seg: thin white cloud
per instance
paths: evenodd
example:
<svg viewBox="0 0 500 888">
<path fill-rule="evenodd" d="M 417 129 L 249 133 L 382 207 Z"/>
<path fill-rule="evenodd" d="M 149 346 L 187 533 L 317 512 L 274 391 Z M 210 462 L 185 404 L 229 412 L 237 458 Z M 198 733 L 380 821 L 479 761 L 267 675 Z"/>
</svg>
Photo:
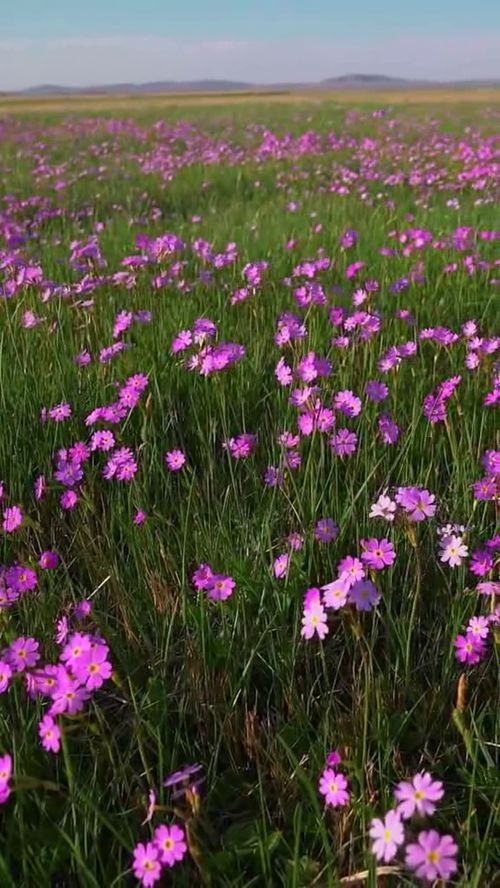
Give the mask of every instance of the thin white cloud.
<svg viewBox="0 0 500 888">
<path fill-rule="evenodd" d="M 483 33 L 440 36 L 414 33 L 375 41 L 357 40 L 350 43 L 343 40 L 268 41 L 222 40 L 176 40 L 151 35 L 56 38 L 44 41 L 34 39 L 0 40 L 0 90 L 15 90 L 42 83 L 69 85 L 92 85 L 119 82 L 141 82 L 159 80 L 233 79 L 259 83 L 316 81 L 323 78 L 354 72 L 435 79 L 488 78 L 500 77 L 500 34 Z"/>
</svg>

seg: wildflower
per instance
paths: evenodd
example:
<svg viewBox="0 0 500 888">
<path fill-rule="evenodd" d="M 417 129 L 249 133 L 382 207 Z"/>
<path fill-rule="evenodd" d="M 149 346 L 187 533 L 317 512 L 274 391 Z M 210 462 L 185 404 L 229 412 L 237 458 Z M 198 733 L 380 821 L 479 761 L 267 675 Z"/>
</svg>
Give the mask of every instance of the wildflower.
<svg viewBox="0 0 500 888">
<path fill-rule="evenodd" d="M 50 569 L 54 569 L 58 566 L 59 562 L 59 557 L 58 553 L 52 550 L 45 550 L 40 556 L 38 563 L 40 567 L 45 570 Z"/>
<path fill-rule="evenodd" d="M 421 815 L 432 815 L 436 809 L 435 802 L 440 800 L 444 794 L 442 781 L 434 780 L 428 772 L 419 772 L 412 778 L 411 782 L 403 781 L 398 783 L 394 791 L 394 795 L 398 803 L 397 809 L 402 819 L 409 819 L 416 811 Z"/>
<path fill-rule="evenodd" d="M 378 420 L 378 427 L 380 436 L 384 444 L 391 445 L 398 442 L 401 432 L 399 426 L 394 421 L 389 413 L 383 413 Z"/>
<path fill-rule="evenodd" d="M 386 399 L 389 393 L 389 389 L 387 385 L 375 379 L 372 379 L 367 382 L 365 386 L 365 393 L 369 399 L 375 402 L 379 402 Z"/>
<path fill-rule="evenodd" d="M 321 640 L 328 634 L 327 615 L 323 607 L 320 603 L 316 603 L 304 608 L 304 612 L 302 620 L 301 636 L 307 639 L 311 639 L 315 632 Z"/>
<path fill-rule="evenodd" d="M 60 503 L 61 507 L 65 510 L 69 510 L 73 509 L 76 505 L 78 501 L 78 496 L 75 491 L 71 490 L 67 490 L 63 492 L 60 498 Z"/>
<path fill-rule="evenodd" d="M 137 510 L 134 515 L 133 523 L 136 525 L 141 525 L 145 521 L 147 516 L 145 512 L 142 510 Z"/>
<path fill-rule="evenodd" d="M 0 659 L 0 694 L 5 692 L 8 690 L 9 684 L 13 674 L 12 669 L 7 660 Z"/>
<path fill-rule="evenodd" d="M 134 849 L 133 854 L 133 862 L 132 866 L 135 877 L 140 880 L 144 888 L 148 888 L 161 878 L 161 866 L 159 858 L 160 851 L 155 842 L 147 842 L 146 844 L 138 843 Z"/>
<path fill-rule="evenodd" d="M 393 859 L 396 854 L 398 849 L 404 843 L 404 828 L 399 813 L 394 810 L 389 810 L 384 819 L 376 818 L 372 819 L 369 831 L 369 834 L 372 840 L 372 851 L 377 859 L 385 861 L 386 863 Z"/>
<path fill-rule="evenodd" d="M 12 669 L 16 672 L 20 672 L 35 665 L 39 659 L 40 655 L 38 651 L 39 647 L 39 643 L 34 638 L 21 636 L 14 640 L 7 649 L 6 654 L 8 662 Z"/>
<path fill-rule="evenodd" d="M 3 522 L 2 526 L 4 531 L 9 533 L 13 532 L 21 526 L 23 522 L 23 514 L 22 509 L 16 505 L 11 507 L 6 508 L 3 513 Z"/>
<path fill-rule="evenodd" d="M 178 471 L 184 466 L 186 462 L 186 458 L 183 452 L 179 449 L 170 451 L 165 454 L 165 461 L 168 468 L 171 472 Z"/>
<path fill-rule="evenodd" d="M 326 760 L 327 765 L 332 768 L 336 765 L 341 763 L 341 757 L 340 753 L 336 750 L 332 750 L 327 753 Z"/>
<path fill-rule="evenodd" d="M 440 550 L 439 554 L 441 562 L 448 563 L 450 567 L 455 567 L 460 566 L 462 560 L 468 556 L 468 548 L 464 543 L 463 538 L 455 534 L 451 534 L 442 538 L 440 542 Z"/>
<path fill-rule="evenodd" d="M 380 599 L 380 594 L 372 581 L 368 580 L 360 580 L 351 585 L 348 595 L 349 602 L 355 605 L 357 611 L 367 611 L 373 609 Z"/>
<path fill-rule="evenodd" d="M 481 637 L 467 630 L 466 636 L 458 634 L 453 643 L 456 649 L 456 658 L 462 663 L 469 665 L 473 665 L 479 662 L 485 651 L 484 643 Z"/>
<path fill-rule="evenodd" d="M 417 837 L 417 842 L 408 844 L 406 848 L 405 864 L 410 869 L 420 878 L 433 882 L 437 879 L 448 880 L 457 869 L 456 857 L 458 852 L 458 847 L 450 835 L 441 835 L 435 830 L 421 831 Z"/>
<path fill-rule="evenodd" d="M 193 764 L 187 765 L 182 768 L 171 773 L 163 782 L 163 786 L 167 788 L 171 788 L 181 783 L 185 784 L 194 785 L 191 778 L 196 777 L 196 781 L 200 781 L 200 773 L 202 770 L 202 765 L 197 763 Z"/>
<path fill-rule="evenodd" d="M 474 637 L 479 638 L 483 640 L 487 638 L 489 634 L 489 622 L 488 618 L 481 616 L 474 616 L 469 621 L 467 628 L 467 633 Z"/>
<path fill-rule="evenodd" d="M 323 597 L 324 605 L 337 610 L 343 607 L 347 601 L 349 590 L 349 586 L 345 579 L 339 578 L 321 587 L 324 594 Z"/>
<path fill-rule="evenodd" d="M 304 539 L 302 535 L 297 532 L 291 532 L 287 537 L 287 542 L 291 550 L 296 551 L 301 550 L 304 544 Z"/>
<path fill-rule="evenodd" d="M 274 560 L 273 569 L 274 574 L 276 578 L 281 578 L 285 576 L 287 572 L 289 563 L 289 557 L 287 553 L 282 553 Z"/>
<path fill-rule="evenodd" d="M 0 755 L 0 804 L 4 803 L 8 800 L 10 793 L 10 788 L 9 784 L 12 774 L 12 759 L 9 754 Z"/>
<path fill-rule="evenodd" d="M 78 667 L 78 663 L 91 649 L 91 636 L 77 632 L 71 635 L 61 653 L 60 658 L 63 663 L 74 673 Z"/>
<path fill-rule="evenodd" d="M 49 710 L 50 715 L 58 714 L 66 712 L 70 715 L 74 714 L 82 710 L 91 693 L 85 688 L 81 686 L 78 680 L 71 677 L 69 673 L 65 671 L 61 671 L 52 693 L 52 704 Z"/>
<path fill-rule="evenodd" d="M 86 599 L 84 599 L 75 604 L 73 610 L 74 614 L 77 619 L 82 619 L 86 617 L 91 613 L 92 609 L 92 602 Z"/>
<path fill-rule="evenodd" d="M 54 719 L 49 715 L 45 715 L 38 724 L 38 731 L 41 739 L 42 745 L 46 750 L 54 753 L 58 752 L 60 748 L 61 736 L 61 731 Z"/>
<path fill-rule="evenodd" d="M 47 414 L 50 418 L 57 422 L 61 422 L 70 417 L 72 413 L 71 406 L 67 403 L 63 402 L 52 407 L 48 409 Z"/>
<path fill-rule="evenodd" d="M 33 589 L 37 586 L 38 580 L 36 571 L 28 566 L 16 564 L 10 567 L 5 574 L 5 580 L 7 584 L 15 593 L 20 594 Z"/>
<path fill-rule="evenodd" d="M 335 540 L 338 535 L 339 530 L 335 521 L 330 518 L 322 518 L 317 521 L 314 532 L 315 539 L 323 543 L 327 543 Z"/>
<path fill-rule="evenodd" d="M 347 556 L 338 564 L 338 570 L 339 578 L 344 579 L 350 588 L 356 581 L 364 579 L 365 575 L 365 571 L 362 563 L 357 557 Z"/>
<path fill-rule="evenodd" d="M 396 554 L 393 545 L 386 539 L 379 540 L 374 538 L 360 540 L 363 551 L 362 550 L 361 561 L 373 570 L 380 570 L 387 566 L 391 566 L 394 562 L 396 558 Z"/>
<path fill-rule="evenodd" d="M 333 404 L 336 409 L 342 412 L 347 416 L 352 417 L 359 415 L 362 406 L 361 401 L 358 397 L 354 395 L 352 391 L 348 390 L 340 391 L 334 396 Z"/>
<path fill-rule="evenodd" d="M 338 456 L 350 456 L 356 451 L 357 445 L 357 435 L 346 428 L 340 428 L 334 436 L 330 440 L 330 444 Z"/>
<path fill-rule="evenodd" d="M 284 482 L 284 477 L 282 472 L 279 468 L 272 466 L 268 466 L 264 475 L 264 483 L 268 486 L 273 487 L 277 487 L 281 486 Z"/>
<path fill-rule="evenodd" d="M 202 563 L 198 567 L 194 572 L 192 578 L 192 582 L 196 589 L 201 589 L 205 590 L 209 588 L 214 575 L 212 569 L 208 564 Z"/>
<path fill-rule="evenodd" d="M 34 488 L 34 494 L 37 501 L 41 500 L 43 496 L 45 489 L 45 479 L 43 475 L 39 475 L 35 480 L 33 490 Z"/>
<path fill-rule="evenodd" d="M 224 442 L 223 447 L 228 450 L 231 456 L 235 459 L 243 459 L 249 456 L 254 448 L 257 440 L 255 435 L 248 433 L 243 433 L 235 438 L 231 438 Z"/>
<path fill-rule="evenodd" d="M 113 434 L 110 430 L 100 430 L 93 433 L 90 440 L 90 451 L 101 450 L 105 452 L 113 449 L 115 445 L 115 438 Z"/>
<path fill-rule="evenodd" d="M 493 558 L 490 552 L 486 550 L 477 550 L 472 553 L 471 560 L 469 564 L 469 570 L 477 576 L 483 577 L 493 569 Z"/>
<path fill-rule="evenodd" d="M 345 776 L 332 768 L 326 767 L 320 778 L 319 785 L 319 793 L 325 797 L 325 803 L 333 807 L 341 807 L 347 805 L 350 798 L 350 794 L 348 790 L 348 782 Z"/>
<path fill-rule="evenodd" d="M 397 508 L 396 503 L 387 496 L 382 494 L 375 503 L 371 506 L 369 516 L 371 518 L 381 518 L 391 523 L 394 521 L 396 509 Z"/>
<path fill-rule="evenodd" d="M 161 863 L 166 866 L 171 867 L 176 863 L 182 860 L 187 852 L 186 836 L 184 830 L 175 824 L 171 826 L 159 825 L 156 829 L 154 835 L 154 843 L 159 851 Z"/>
<path fill-rule="evenodd" d="M 396 498 L 397 502 L 403 507 L 410 521 L 415 522 L 420 522 L 434 515 L 436 511 L 435 496 L 427 490 L 416 487 L 402 487 L 397 490 Z"/>
<path fill-rule="evenodd" d="M 213 574 L 208 582 L 207 589 L 207 597 L 214 600 L 224 601 L 232 595 L 235 587 L 235 582 L 231 577 L 218 574 Z"/>
</svg>

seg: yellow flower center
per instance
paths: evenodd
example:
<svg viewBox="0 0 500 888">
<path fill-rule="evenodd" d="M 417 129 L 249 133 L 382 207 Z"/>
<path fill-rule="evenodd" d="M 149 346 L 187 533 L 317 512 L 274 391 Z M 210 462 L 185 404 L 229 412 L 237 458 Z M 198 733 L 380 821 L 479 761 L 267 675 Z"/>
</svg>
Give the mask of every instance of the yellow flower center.
<svg viewBox="0 0 500 888">
<path fill-rule="evenodd" d="M 427 853 L 427 860 L 431 863 L 437 863 L 440 859 L 440 855 L 438 851 L 436 850 L 432 850 Z"/>
<path fill-rule="evenodd" d="M 337 783 L 334 781 L 333 781 L 329 784 L 329 788 L 332 793 L 338 791 Z"/>
<path fill-rule="evenodd" d="M 421 800 L 424 798 L 424 794 L 420 790 L 416 790 L 414 794 L 415 801 L 416 800 Z"/>
<path fill-rule="evenodd" d="M 163 848 L 167 851 L 172 850 L 174 846 L 174 841 L 170 838 L 166 838 L 163 843 Z"/>
<path fill-rule="evenodd" d="M 385 841 L 389 841 L 391 838 L 391 832 L 389 829 L 385 829 L 383 835 Z"/>
</svg>

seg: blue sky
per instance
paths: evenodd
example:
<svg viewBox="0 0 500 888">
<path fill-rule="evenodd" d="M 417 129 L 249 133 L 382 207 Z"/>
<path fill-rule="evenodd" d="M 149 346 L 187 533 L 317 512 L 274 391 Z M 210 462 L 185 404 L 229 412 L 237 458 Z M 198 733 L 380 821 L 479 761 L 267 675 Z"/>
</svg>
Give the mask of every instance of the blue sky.
<svg viewBox="0 0 500 888">
<path fill-rule="evenodd" d="M 495 0 L 422 0 L 411 4 L 395 0 L 359 0 L 349 3 L 338 0 L 192 0 L 182 3 L 165 0 L 35 0 L 4 0 L 0 31 L 0 89 L 15 89 L 42 82 L 72 84 L 163 79 L 233 78 L 261 82 L 288 80 L 314 80 L 349 72 L 377 73 L 446 79 L 478 77 L 500 77 L 500 3 Z"/>
</svg>

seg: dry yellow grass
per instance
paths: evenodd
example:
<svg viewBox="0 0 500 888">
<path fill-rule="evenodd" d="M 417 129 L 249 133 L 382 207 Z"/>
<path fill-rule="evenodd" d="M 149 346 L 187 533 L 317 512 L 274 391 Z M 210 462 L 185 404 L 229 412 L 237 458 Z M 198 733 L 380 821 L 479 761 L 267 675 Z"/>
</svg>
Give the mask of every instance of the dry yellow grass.
<svg viewBox="0 0 500 888">
<path fill-rule="evenodd" d="M 195 92 L 144 94 L 95 94 L 32 96 L 0 95 L 0 113 L 20 114 L 46 112 L 117 112 L 158 109 L 188 106 L 209 106 L 258 103 L 312 103 L 335 102 L 340 104 L 409 105 L 429 104 L 500 103 L 500 88 L 443 89 L 433 88 L 428 89 L 396 90 L 331 90 L 309 89 L 290 91 L 253 91 L 222 93 Z"/>
</svg>

